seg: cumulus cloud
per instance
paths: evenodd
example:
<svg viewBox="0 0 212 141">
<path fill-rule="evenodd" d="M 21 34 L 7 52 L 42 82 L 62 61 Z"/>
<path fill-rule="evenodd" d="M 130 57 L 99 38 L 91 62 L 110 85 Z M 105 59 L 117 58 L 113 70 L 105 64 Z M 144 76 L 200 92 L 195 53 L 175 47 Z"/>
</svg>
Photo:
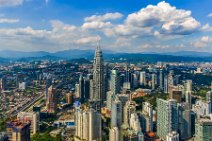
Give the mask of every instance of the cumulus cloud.
<svg viewBox="0 0 212 141">
<path fill-rule="evenodd" d="M 209 32 L 207 31 L 212 31 L 212 27 L 207 23 L 208 24 L 203 25 L 201 29 L 204 31 Z"/>
<path fill-rule="evenodd" d="M 35 50 L 48 50 L 55 51 L 70 48 L 76 48 L 95 47 L 98 40 L 103 39 L 105 44 L 109 49 L 119 51 L 117 50 L 140 51 L 144 50 L 147 51 L 158 51 L 161 49 L 177 50 L 181 47 L 177 45 L 164 45 L 167 40 L 171 41 L 179 37 L 178 41 L 182 41 L 184 35 L 188 35 L 194 33 L 200 29 L 200 31 L 207 30 L 211 28 L 209 24 L 201 26 L 199 22 L 192 17 L 191 11 L 176 8 L 165 2 L 161 2 L 156 5 L 150 5 L 126 16 L 126 18 L 120 13 L 108 13 L 101 15 L 95 15 L 88 17 L 86 17 L 81 25 L 74 25 L 65 23 L 59 20 L 51 20 L 50 23 L 51 27 L 49 30 L 41 29 L 34 29 L 30 26 L 23 28 L 0 28 L 0 37 L 0 43 L 5 44 L 5 48 L 11 49 L 16 45 L 22 47 L 26 46 L 25 50 L 32 50 L 33 46 Z M 207 38 L 205 37 L 192 42 L 188 41 L 190 46 L 195 47 L 199 47 L 208 46 L 209 42 L 206 42 Z M 11 21 L 2 20 L 2 23 L 12 23 L 17 21 L 10 19 Z M 12 42 L 7 42 L 12 40 Z M 1 24 L 1 17 L 0 22 Z"/>
<path fill-rule="evenodd" d="M 93 15 L 89 17 L 84 18 L 85 23 L 86 22 L 99 21 L 103 21 L 114 20 L 122 18 L 124 16 L 120 13 L 117 12 L 113 13 L 107 13 L 103 15 Z"/>
<path fill-rule="evenodd" d="M 99 36 L 90 36 L 88 37 L 84 37 L 77 40 L 76 41 L 75 43 L 78 44 L 87 44 L 92 43 L 96 43 L 102 38 Z"/>
<path fill-rule="evenodd" d="M 99 29 L 107 27 L 111 27 L 113 25 L 109 22 L 95 21 L 91 21 L 93 22 L 87 22 L 82 25 L 82 28 L 87 29 Z"/>
<path fill-rule="evenodd" d="M 178 35 L 190 34 L 198 30 L 200 23 L 194 19 L 191 15 L 191 11 L 188 11 L 180 9 L 175 9 L 177 8 L 170 5 L 170 4 L 163 1 L 164 2 L 161 2 L 156 5 L 149 5 L 145 8 L 144 8 L 137 12 L 130 14 L 125 21 L 124 25 L 126 30 L 127 28 L 129 33 L 130 31 L 129 29 L 133 30 L 136 28 L 141 28 L 139 29 L 146 28 L 151 28 L 155 30 L 157 30 L 162 34 L 180 34 Z"/>
<path fill-rule="evenodd" d="M 0 0 L 0 7 L 4 7 L 17 6 L 22 4 L 24 0 Z"/>
<path fill-rule="evenodd" d="M 12 19 L 4 18 L 0 18 L 0 23 L 15 23 L 19 22 L 19 19 Z"/>
</svg>

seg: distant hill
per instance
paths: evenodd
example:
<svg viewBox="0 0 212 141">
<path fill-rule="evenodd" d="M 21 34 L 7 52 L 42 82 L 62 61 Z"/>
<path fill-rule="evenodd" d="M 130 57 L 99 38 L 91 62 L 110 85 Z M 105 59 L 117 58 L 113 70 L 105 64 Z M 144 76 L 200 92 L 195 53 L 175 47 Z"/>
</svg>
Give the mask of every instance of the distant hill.
<svg viewBox="0 0 212 141">
<path fill-rule="evenodd" d="M 210 57 L 211 56 L 212 58 L 212 53 L 205 52 L 201 52 L 189 51 L 177 51 L 179 52 L 174 52 L 160 53 L 158 54 L 165 55 L 179 56 L 194 57 Z"/>
<path fill-rule="evenodd" d="M 134 62 L 141 61 L 148 62 L 167 61 L 174 62 L 193 61 L 207 61 L 212 62 L 212 53 L 203 52 L 183 51 L 178 52 L 160 53 L 153 53 L 155 52 L 147 53 L 118 53 L 106 50 L 103 50 L 103 55 L 105 60 L 110 61 L 120 61 L 120 62 L 125 60 L 129 62 Z M 33 52 L 12 51 L 7 50 L 3 51 L 0 51 L 0 56 L 3 58 L 6 58 L 5 61 L 9 60 L 7 59 L 14 60 L 24 61 L 31 60 L 41 60 L 46 59 L 51 60 L 68 59 L 66 60 L 78 59 L 83 58 L 89 60 L 93 59 L 95 50 L 87 50 L 71 49 L 69 50 L 59 51 L 54 53 L 44 52 L 45 51 Z M 4 59 L 0 60 L 4 61 Z"/>
</svg>

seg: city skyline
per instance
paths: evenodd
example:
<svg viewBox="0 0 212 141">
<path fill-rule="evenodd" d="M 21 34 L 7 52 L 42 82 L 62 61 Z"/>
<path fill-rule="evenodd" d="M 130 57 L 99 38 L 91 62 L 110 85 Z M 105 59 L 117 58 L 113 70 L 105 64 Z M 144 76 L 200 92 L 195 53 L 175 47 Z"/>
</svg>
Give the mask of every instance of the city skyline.
<svg viewBox="0 0 212 141">
<path fill-rule="evenodd" d="M 73 49 L 94 50 L 97 42 L 101 39 L 101 48 L 105 50 L 129 52 L 167 52 L 187 50 L 191 51 L 208 52 L 212 53 L 211 45 L 212 41 L 212 12 L 210 8 L 212 4 L 209 0 L 197 1 L 193 1 L 191 2 L 187 0 L 182 2 L 176 1 L 158 1 L 147 0 L 143 1 L 136 0 L 132 2 L 128 0 L 123 2 L 119 1 L 114 2 L 110 0 L 106 2 L 101 3 L 94 0 L 90 1 L 88 5 L 84 0 L 76 1 L 37 0 L 0 0 L 0 37 L 0 43 L 4 46 L 0 46 L 0 50 L 38 51 L 45 51 L 52 52 L 69 49 Z"/>
</svg>

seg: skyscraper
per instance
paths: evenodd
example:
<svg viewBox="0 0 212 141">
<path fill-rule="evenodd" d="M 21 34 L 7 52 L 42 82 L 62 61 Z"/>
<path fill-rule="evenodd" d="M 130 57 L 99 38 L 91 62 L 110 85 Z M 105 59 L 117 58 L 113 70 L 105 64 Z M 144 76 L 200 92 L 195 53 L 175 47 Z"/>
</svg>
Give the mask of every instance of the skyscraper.
<svg viewBox="0 0 212 141">
<path fill-rule="evenodd" d="M 75 137 L 76 135 L 76 140 L 84 140 L 93 141 L 93 140 L 97 141 L 101 141 L 101 114 L 100 114 L 93 109 L 92 108 L 83 110 L 79 108 L 76 108 L 75 115 L 76 130 Z"/>
<path fill-rule="evenodd" d="M 112 106 L 111 119 L 111 127 L 118 127 L 120 130 L 120 128 L 122 124 L 122 105 L 121 101 L 117 98 L 112 102 Z"/>
<path fill-rule="evenodd" d="M 146 74 L 143 70 L 143 72 L 140 72 L 140 85 L 145 86 L 146 86 Z"/>
<path fill-rule="evenodd" d="M 94 89 L 93 92 L 93 96 L 91 100 L 94 101 L 102 101 L 106 100 L 105 87 L 104 82 L 105 84 L 104 75 L 104 68 L 102 52 L 99 45 L 98 45 L 96 50 L 93 64 L 93 85 Z"/>
<path fill-rule="evenodd" d="M 116 94 L 120 92 L 121 87 L 120 86 L 120 82 L 118 72 L 117 70 L 111 70 L 111 75 L 110 86 L 110 90 L 114 93 L 112 94 Z"/>
<path fill-rule="evenodd" d="M 195 141 L 211 141 L 212 139 L 212 120 L 208 118 L 202 118 L 198 120 L 195 125 Z"/>
<path fill-rule="evenodd" d="M 9 139 L 9 141 L 30 141 L 30 121 L 23 121 L 25 122 L 18 120 L 13 120 L 15 121 L 11 121 L 7 123 L 7 132 Z"/>
<path fill-rule="evenodd" d="M 33 112 L 20 112 L 19 114 L 18 112 L 17 119 L 19 119 L 19 120 L 24 122 L 25 121 L 30 121 L 31 125 L 30 126 L 30 135 L 31 137 L 38 132 L 39 128 L 38 125 L 39 127 L 39 118 L 37 113 Z"/>
<path fill-rule="evenodd" d="M 157 100 L 157 133 L 159 137 L 165 140 L 167 135 L 172 132 L 175 131 L 177 132 L 178 130 L 178 108 L 176 100 L 171 99 L 167 101 L 168 100 L 158 99 Z"/>
<path fill-rule="evenodd" d="M 56 95 L 55 90 L 52 85 L 48 88 L 48 96 L 46 102 L 46 106 L 49 113 L 55 113 L 56 107 Z"/>
</svg>

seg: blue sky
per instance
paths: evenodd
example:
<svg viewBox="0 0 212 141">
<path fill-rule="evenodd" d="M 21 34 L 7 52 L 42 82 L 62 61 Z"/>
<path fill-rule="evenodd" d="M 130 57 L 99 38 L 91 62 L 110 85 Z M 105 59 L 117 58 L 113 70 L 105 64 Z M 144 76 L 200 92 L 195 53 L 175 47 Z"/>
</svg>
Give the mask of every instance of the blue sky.
<svg viewBox="0 0 212 141">
<path fill-rule="evenodd" d="M 166 52 L 186 50 L 212 52 L 212 0 L 169 0 L 165 1 L 153 0 L 94 0 L 12 0 L 0 0 L 0 50 L 42 51 L 46 51 L 53 52 L 68 49 L 94 49 L 99 39 L 103 49 L 121 52 Z"/>
</svg>

